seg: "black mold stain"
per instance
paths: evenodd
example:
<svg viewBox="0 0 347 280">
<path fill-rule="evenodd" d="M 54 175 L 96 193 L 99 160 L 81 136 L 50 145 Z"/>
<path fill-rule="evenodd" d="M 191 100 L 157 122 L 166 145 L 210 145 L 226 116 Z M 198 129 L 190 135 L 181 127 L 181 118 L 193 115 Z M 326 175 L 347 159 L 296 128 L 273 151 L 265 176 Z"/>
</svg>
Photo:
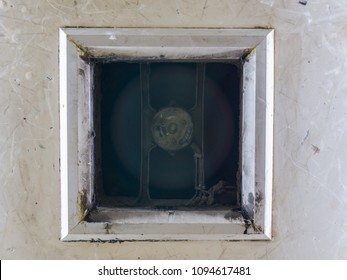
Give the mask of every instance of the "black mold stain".
<svg viewBox="0 0 347 280">
<path fill-rule="evenodd" d="M 256 194 L 255 198 L 255 202 L 257 206 L 260 205 L 264 198 L 263 193 L 259 191 L 257 191 Z"/>
<path fill-rule="evenodd" d="M 253 219 L 254 211 L 254 197 L 253 193 L 250 192 L 248 195 L 248 204 L 244 206 L 243 206 L 242 210 L 242 214 L 244 218 L 244 219 L 248 220 L 252 220 Z"/>
</svg>

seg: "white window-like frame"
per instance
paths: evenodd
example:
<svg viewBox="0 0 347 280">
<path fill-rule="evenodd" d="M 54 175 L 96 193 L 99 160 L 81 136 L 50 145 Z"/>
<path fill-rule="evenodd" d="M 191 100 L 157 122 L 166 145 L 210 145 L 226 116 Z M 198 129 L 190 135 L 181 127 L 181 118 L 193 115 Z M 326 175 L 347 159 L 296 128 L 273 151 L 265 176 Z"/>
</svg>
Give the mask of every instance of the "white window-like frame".
<svg viewBox="0 0 347 280">
<path fill-rule="evenodd" d="M 59 30 L 60 88 L 60 115 L 61 221 L 61 240 L 68 241 L 165 240 L 271 240 L 273 145 L 273 102 L 274 80 L 274 29 L 181 29 L 159 28 L 63 28 Z M 207 58 L 211 60 L 242 60 L 241 124 L 240 128 L 241 138 L 241 204 L 242 211 L 236 212 L 229 210 L 184 211 L 110 208 L 99 208 L 92 211 L 97 211 L 98 221 L 87 221 L 86 217 L 93 205 L 94 178 L 93 161 L 93 87 L 92 83 L 93 69 L 84 61 L 86 57 L 100 58 L 111 57 L 133 60 L 144 59 L 182 59 L 197 60 Z"/>
</svg>

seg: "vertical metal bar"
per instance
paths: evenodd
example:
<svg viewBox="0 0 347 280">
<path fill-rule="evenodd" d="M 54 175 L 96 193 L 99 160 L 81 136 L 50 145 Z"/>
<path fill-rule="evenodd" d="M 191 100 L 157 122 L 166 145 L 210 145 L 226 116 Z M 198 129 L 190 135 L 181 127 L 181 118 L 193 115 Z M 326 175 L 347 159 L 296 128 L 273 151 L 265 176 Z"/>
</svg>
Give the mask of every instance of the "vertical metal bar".
<svg viewBox="0 0 347 280">
<path fill-rule="evenodd" d="M 205 190 L 204 173 L 204 106 L 205 84 L 205 63 L 197 63 L 197 72 L 196 81 L 197 85 L 196 90 L 196 105 L 193 114 L 195 118 L 195 122 L 194 127 L 196 138 L 196 145 L 193 144 L 193 148 L 195 152 L 196 170 L 195 182 L 196 186 L 195 186 L 197 190 Z"/>
<path fill-rule="evenodd" d="M 146 204 L 150 201 L 149 190 L 149 166 L 150 152 L 152 143 L 150 133 L 150 124 L 153 111 L 150 105 L 149 87 L 149 83 L 150 67 L 149 63 L 144 62 L 140 64 L 141 93 L 141 169 L 140 190 L 138 199 L 140 204 Z"/>
</svg>

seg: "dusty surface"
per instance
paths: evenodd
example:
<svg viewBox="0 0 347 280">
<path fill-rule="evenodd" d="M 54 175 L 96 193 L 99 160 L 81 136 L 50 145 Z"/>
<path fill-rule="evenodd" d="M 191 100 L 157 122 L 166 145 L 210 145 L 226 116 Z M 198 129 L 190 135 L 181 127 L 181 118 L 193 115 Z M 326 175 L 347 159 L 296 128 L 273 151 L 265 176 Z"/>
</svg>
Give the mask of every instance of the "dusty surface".
<svg viewBox="0 0 347 280">
<path fill-rule="evenodd" d="M 19 1 L 1 0 L 0 5 L 0 157 L 1 161 L 0 178 L 0 259 L 102 259 L 106 258 L 123 259 L 187 259 L 191 258 L 266 259 L 347 259 L 347 100 L 346 96 L 347 82 L 345 75 L 347 71 L 347 0 L 309 0 L 305 6 L 294 0 L 257 0 L 240 1 L 224 0 L 188 1 L 131 0 L 125 1 L 65 1 L 53 0 Z M 272 26 L 275 30 L 275 94 L 274 209 L 273 213 L 274 239 L 270 242 L 136 242 L 114 244 L 82 243 L 64 243 L 59 240 L 60 228 L 58 71 L 58 28 L 64 26 L 168 27 L 239 27 Z"/>
</svg>

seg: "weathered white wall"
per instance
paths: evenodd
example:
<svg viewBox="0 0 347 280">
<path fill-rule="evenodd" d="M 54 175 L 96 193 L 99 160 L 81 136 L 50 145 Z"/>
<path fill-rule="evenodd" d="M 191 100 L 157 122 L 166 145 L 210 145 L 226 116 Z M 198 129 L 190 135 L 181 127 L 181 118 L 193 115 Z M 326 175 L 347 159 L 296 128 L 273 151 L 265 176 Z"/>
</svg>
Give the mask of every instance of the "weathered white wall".
<svg viewBox="0 0 347 280">
<path fill-rule="evenodd" d="M 173 1 L 147 0 L 80 0 L 73 1 L 51 0 L 26 0 L 21 1 L 1 0 L 0 5 L 0 240 L 0 259 L 60 259 L 64 258 L 101 259 L 105 258 L 126 259 L 228 258 L 233 259 L 347 259 L 347 27 L 347 0 L 308 0 L 306 5 L 300 4 L 298 0 L 177 0 Z M 275 28 L 275 120 L 273 241 L 267 242 L 125 242 L 120 244 L 64 243 L 59 240 L 60 228 L 58 69 L 58 28 L 63 26 L 167 27 L 243 27 L 270 26 Z"/>
</svg>

